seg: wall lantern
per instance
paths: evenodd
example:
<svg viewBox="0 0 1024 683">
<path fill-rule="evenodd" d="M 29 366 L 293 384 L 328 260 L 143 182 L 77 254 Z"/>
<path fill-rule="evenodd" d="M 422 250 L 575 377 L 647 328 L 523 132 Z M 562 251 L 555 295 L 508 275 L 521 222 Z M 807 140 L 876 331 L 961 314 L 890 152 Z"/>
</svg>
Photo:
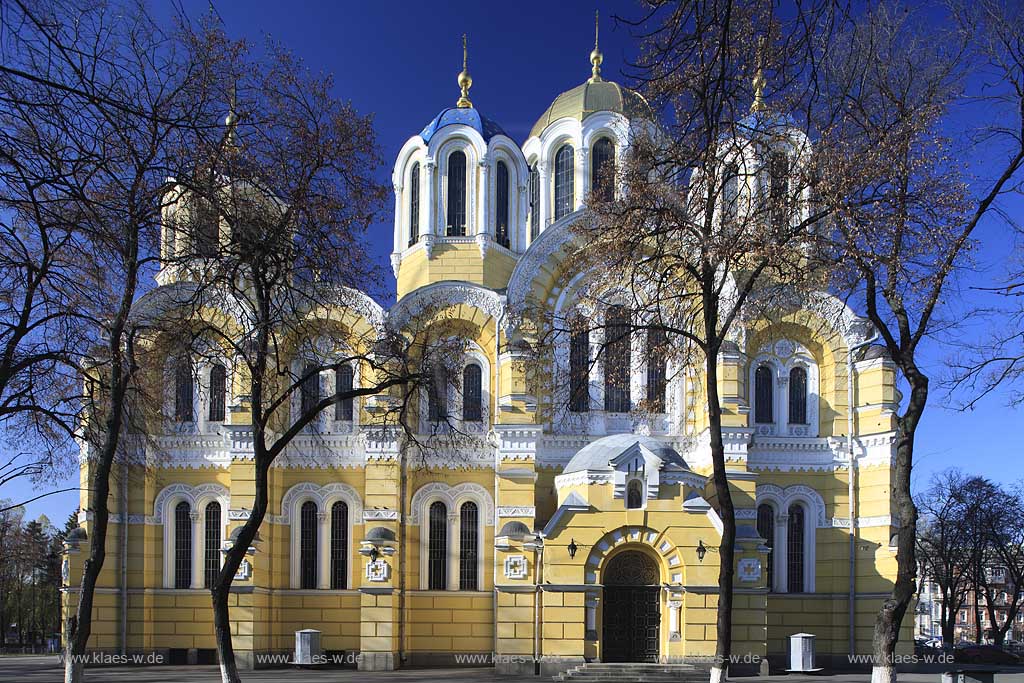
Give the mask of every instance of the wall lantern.
<svg viewBox="0 0 1024 683">
<path fill-rule="evenodd" d="M 379 552 L 377 546 L 372 546 L 369 551 L 368 555 L 371 563 L 375 562 L 379 556 Z"/>
<path fill-rule="evenodd" d="M 699 561 L 702 562 L 708 549 L 703 544 L 702 540 L 699 540 L 698 545 L 696 549 L 697 556 Z"/>
<path fill-rule="evenodd" d="M 578 547 L 575 543 L 574 538 L 570 540 L 570 544 L 567 546 L 568 554 L 569 552 L 570 559 L 574 559 L 578 549 Z"/>
</svg>

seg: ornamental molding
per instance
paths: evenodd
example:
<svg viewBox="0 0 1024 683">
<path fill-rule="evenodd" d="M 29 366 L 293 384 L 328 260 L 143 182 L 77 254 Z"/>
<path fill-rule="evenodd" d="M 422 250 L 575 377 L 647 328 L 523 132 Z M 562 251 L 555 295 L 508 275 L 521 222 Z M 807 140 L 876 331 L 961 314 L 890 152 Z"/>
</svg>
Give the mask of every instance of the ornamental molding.
<svg viewBox="0 0 1024 683">
<path fill-rule="evenodd" d="M 322 486 L 309 482 L 303 482 L 290 487 L 282 498 L 280 515 L 267 514 L 266 518 L 269 523 L 287 525 L 291 524 L 292 509 L 301 501 L 312 500 L 317 503 L 318 512 L 326 512 L 327 503 L 333 503 L 335 499 L 342 500 L 348 504 L 350 519 L 361 519 L 363 515 L 362 503 L 358 493 L 352 486 L 339 482 L 335 482 Z"/>
<path fill-rule="evenodd" d="M 859 517 L 855 520 L 857 528 L 879 527 L 895 525 L 892 515 L 883 515 L 881 516 Z M 831 525 L 834 528 L 839 528 L 850 529 L 850 520 L 847 518 L 832 518 Z"/>
<path fill-rule="evenodd" d="M 493 290 L 472 283 L 454 282 L 438 282 L 419 288 L 401 299 L 388 313 L 388 323 L 392 330 L 404 330 L 410 322 L 430 309 L 441 309 L 463 304 L 477 308 L 496 320 L 502 317 L 505 311 L 504 297 Z"/>
<path fill-rule="evenodd" d="M 444 502 L 450 514 L 455 514 L 458 505 L 469 500 L 477 503 L 481 508 L 481 518 L 486 526 L 493 526 L 495 522 L 495 510 L 493 501 L 488 491 L 481 485 L 467 482 L 452 486 L 442 482 L 432 482 L 420 487 L 412 497 L 408 519 L 409 524 L 420 524 L 421 516 L 426 519 L 426 510 L 430 503 L 437 501 Z"/>
<path fill-rule="evenodd" d="M 518 261 L 510 277 L 507 289 L 507 299 L 508 307 L 513 316 L 523 315 L 527 298 L 532 288 L 533 282 L 549 259 L 572 243 L 575 237 L 569 227 L 581 214 L 581 210 L 576 210 L 546 227 Z"/>
<path fill-rule="evenodd" d="M 745 508 L 741 509 L 736 509 L 734 512 L 736 520 L 756 520 L 757 516 L 757 510 L 752 508 Z"/>
<path fill-rule="evenodd" d="M 820 494 L 813 488 L 803 485 L 794 485 L 783 488 L 773 484 L 757 484 L 756 489 L 756 501 L 758 505 L 764 502 L 772 502 L 776 508 L 776 515 L 780 517 L 788 514 L 789 507 L 796 502 L 801 502 L 807 505 L 811 517 L 815 522 L 817 528 L 826 528 L 832 526 L 831 521 L 826 519 L 825 504 Z"/>
<path fill-rule="evenodd" d="M 506 578 L 516 580 L 526 578 L 528 573 L 528 565 L 525 555 L 512 555 L 507 557 L 504 562 L 504 574 Z"/>
<path fill-rule="evenodd" d="M 217 483 L 206 483 L 194 487 L 187 484 L 178 483 L 169 485 L 160 491 L 154 501 L 154 514 L 143 518 L 146 525 L 163 525 L 163 512 L 169 499 L 176 498 L 183 500 L 189 503 L 191 510 L 195 511 L 199 504 L 211 500 L 216 500 L 221 503 L 224 509 L 229 509 L 230 494 L 227 488 Z M 133 516 L 129 515 L 129 523 L 139 523 L 131 521 Z M 136 515 L 136 519 L 142 516 Z"/>
<path fill-rule="evenodd" d="M 364 509 L 362 517 L 364 521 L 397 521 L 399 518 L 399 514 L 397 510 L 383 509 Z"/>
<path fill-rule="evenodd" d="M 536 508 L 533 506 L 499 506 L 497 509 L 497 518 L 518 517 L 534 517 L 536 513 Z"/>
</svg>

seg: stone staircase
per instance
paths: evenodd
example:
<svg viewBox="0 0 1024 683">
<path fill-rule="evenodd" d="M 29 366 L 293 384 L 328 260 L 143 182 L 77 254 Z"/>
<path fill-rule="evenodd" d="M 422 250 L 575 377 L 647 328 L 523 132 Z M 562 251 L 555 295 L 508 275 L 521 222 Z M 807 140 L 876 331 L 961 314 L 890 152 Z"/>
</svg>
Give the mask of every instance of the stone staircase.
<svg viewBox="0 0 1024 683">
<path fill-rule="evenodd" d="M 687 664 L 627 663 L 586 663 L 553 677 L 557 682 L 595 683 L 708 683 L 709 675 L 707 670 Z"/>
</svg>

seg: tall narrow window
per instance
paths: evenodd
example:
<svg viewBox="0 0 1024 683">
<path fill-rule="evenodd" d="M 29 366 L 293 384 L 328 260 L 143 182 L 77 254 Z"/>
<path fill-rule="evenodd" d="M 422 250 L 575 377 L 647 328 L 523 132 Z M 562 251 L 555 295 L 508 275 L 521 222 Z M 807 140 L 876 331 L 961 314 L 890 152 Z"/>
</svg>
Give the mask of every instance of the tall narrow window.
<svg viewBox="0 0 1024 683">
<path fill-rule="evenodd" d="M 788 514 L 787 543 L 787 592 L 803 592 L 805 588 L 804 576 L 805 572 L 804 559 L 805 513 L 803 506 L 794 503 L 789 509 Z"/>
<path fill-rule="evenodd" d="M 409 202 L 409 238 L 408 245 L 412 246 L 417 243 L 419 235 L 420 197 L 420 164 L 417 162 L 413 164 L 410 174 Z"/>
<path fill-rule="evenodd" d="M 594 145 L 592 151 L 591 190 L 600 201 L 611 201 L 614 197 L 615 169 L 615 150 L 612 141 L 607 138 L 601 138 Z"/>
<path fill-rule="evenodd" d="M 300 507 L 300 556 L 299 560 L 300 582 L 300 589 L 315 589 L 317 585 L 317 568 L 318 560 L 317 556 L 318 536 L 318 514 L 316 502 L 307 501 Z"/>
<path fill-rule="evenodd" d="M 570 385 L 569 408 L 571 412 L 589 412 L 589 330 L 581 329 L 571 333 L 569 358 L 570 366 Z"/>
<path fill-rule="evenodd" d="M 428 566 L 428 590 L 445 590 L 447 586 L 447 508 L 443 502 L 436 501 L 429 507 Z"/>
<path fill-rule="evenodd" d="M 432 422 L 440 422 L 448 419 L 448 396 L 447 387 L 448 383 L 446 373 L 442 370 L 429 371 L 430 379 L 427 386 L 428 402 L 428 419 Z"/>
<path fill-rule="evenodd" d="M 606 311 L 605 332 L 605 360 L 604 364 L 605 378 L 605 410 L 611 412 L 628 412 L 631 408 L 630 385 L 630 345 L 630 310 L 623 306 L 610 306 Z"/>
<path fill-rule="evenodd" d="M 665 397 L 667 380 L 666 365 L 666 336 L 664 330 L 657 328 L 648 330 L 647 337 L 647 375 L 646 398 L 651 412 L 665 412 Z"/>
<path fill-rule="evenodd" d="M 789 380 L 789 424 L 807 424 L 807 372 L 805 368 L 798 366 L 790 369 Z"/>
<path fill-rule="evenodd" d="M 219 222 L 217 213 L 209 202 L 201 199 L 192 204 L 194 208 L 193 225 L 193 237 L 197 255 L 205 257 L 216 256 L 219 244 Z"/>
<path fill-rule="evenodd" d="M 339 396 L 344 393 L 352 391 L 353 387 L 354 375 L 353 368 L 346 364 L 338 367 L 335 376 L 335 391 Z M 347 398 L 339 398 L 335 405 L 335 420 L 344 421 L 352 421 L 354 412 L 354 402 L 352 397 Z"/>
<path fill-rule="evenodd" d="M 757 368 L 755 372 L 755 423 L 773 423 L 773 378 L 771 369 L 767 366 L 762 365 Z"/>
<path fill-rule="evenodd" d="M 773 558 L 772 549 L 774 541 L 774 529 L 775 525 L 774 512 L 773 508 L 767 504 L 760 504 L 757 509 L 757 529 L 758 533 L 765 541 L 765 545 L 769 548 L 769 552 L 766 565 L 766 585 L 769 591 L 773 589 Z"/>
<path fill-rule="evenodd" d="M 301 402 L 301 413 L 303 416 L 314 410 L 320 399 L 319 374 L 317 365 L 307 364 L 303 368 L 303 377 L 300 388 Z"/>
<path fill-rule="evenodd" d="M 463 373 L 463 409 L 462 413 L 464 421 L 482 421 L 482 371 L 480 366 L 474 362 L 465 366 Z"/>
<path fill-rule="evenodd" d="M 447 236 L 466 236 L 467 192 L 467 164 L 465 152 L 455 151 L 448 156 L 447 177 Z"/>
<path fill-rule="evenodd" d="M 496 171 L 496 202 L 495 213 L 496 217 L 495 238 L 498 243 L 507 248 L 510 246 L 509 233 L 509 177 L 508 168 L 504 161 L 498 161 Z"/>
<path fill-rule="evenodd" d="M 643 483 L 638 479 L 631 479 L 627 485 L 626 495 L 627 505 L 627 509 L 638 509 L 643 507 Z"/>
<path fill-rule="evenodd" d="M 554 201 L 555 207 L 554 218 L 557 220 L 567 215 L 573 211 L 574 199 L 574 148 L 567 144 L 559 148 L 555 155 Z"/>
<path fill-rule="evenodd" d="M 191 365 L 187 358 L 178 359 L 175 369 L 175 419 L 180 422 L 193 422 L 193 413 L 194 385 Z"/>
<path fill-rule="evenodd" d="M 331 514 L 331 544 L 330 548 L 331 568 L 331 589 L 347 589 L 347 571 L 349 538 L 348 529 L 348 505 L 343 501 L 337 501 L 332 505 Z"/>
<path fill-rule="evenodd" d="M 723 215 L 728 222 L 734 221 L 738 215 L 739 193 L 739 166 L 735 163 L 730 163 L 726 165 L 722 193 Z"/>
<path fill-rule="evenodd" d="M 207 504 L 205 511 L 205 531 L 204 578 L 204 587 L 209 589 L 214 586 L 221 567 L 221 505 L 215 501 Z"/>
<path fill-rule="evenodd" d="M 478 590 L 478 573 L 477 569 L 478 547 L 478 508 L 475 502 L 464 502 L 460 509 L 460 575 L 459 586 L 460 590 L 468 590 L 473 591 Z"/>
<path fill-rule="evenodd" d="M 785 230 L 788 218 L 787 214 L 789 167 L 788 158 L 784 152 L 773 152 L 770 157 L 769 166 L 769 196 L 771 225 L 777 231 L 781 232 Z"/>
<path fill-rule="evenodd" d="M 536 164 L 530 167 L 529 176 L 530 229 L 530 238 L 531 242 L 537 238 L 539 234 L 540 220 L 540 181 L 538 169 Z"/>
<path fill-rule="evenodd" d="M 225 419 L 226 389 L 226 371 L 224 366 L 220 364 L 216 364 L 211 367 L 209 383 L 209 421 L 214 422 L 220 422 Z"/>
<path fill-rule="evenodd" d="M 189 503 L 185 501 L 181 501 L 176 505 L 174 513 L 175 554 L 174 569 L 174 587 L 178 589 L 186 589 L 191 587 L 192 577 L 192 528 L 191 511 Z"/>
</svg>

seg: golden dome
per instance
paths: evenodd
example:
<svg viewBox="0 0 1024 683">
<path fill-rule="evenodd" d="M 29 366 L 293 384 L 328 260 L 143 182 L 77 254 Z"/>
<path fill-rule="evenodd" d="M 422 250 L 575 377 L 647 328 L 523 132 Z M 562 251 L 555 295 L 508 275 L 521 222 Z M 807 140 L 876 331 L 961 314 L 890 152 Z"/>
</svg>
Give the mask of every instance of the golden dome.
<svg viewBox="0 0 1024 683">
<path fill-rule="evenodd" d="M 472 103 L 469 98 L 469 91 L 473 82 L 468 70 L 467 37 L 463 33 L 463 70 L 459 73 L 457 81 L 461 91 L 461 95 L 457 103 L 457 108 L 472 108 Z"/>
<path fill-rule="evenodd" d="M 529 137 L 539 136 L 547 126 L 562 118 L 573 118 L 582 121 L 593 114 L 604 111 L 609 111 L 621 114 L 628 119 L 637 116 L 645 116 L 649 114 L 649 107 L 641 95 L 623 87 L 613 81 L 592 79 L 568 91 L 561 93 L 534 124 Z"/>
</svg>

